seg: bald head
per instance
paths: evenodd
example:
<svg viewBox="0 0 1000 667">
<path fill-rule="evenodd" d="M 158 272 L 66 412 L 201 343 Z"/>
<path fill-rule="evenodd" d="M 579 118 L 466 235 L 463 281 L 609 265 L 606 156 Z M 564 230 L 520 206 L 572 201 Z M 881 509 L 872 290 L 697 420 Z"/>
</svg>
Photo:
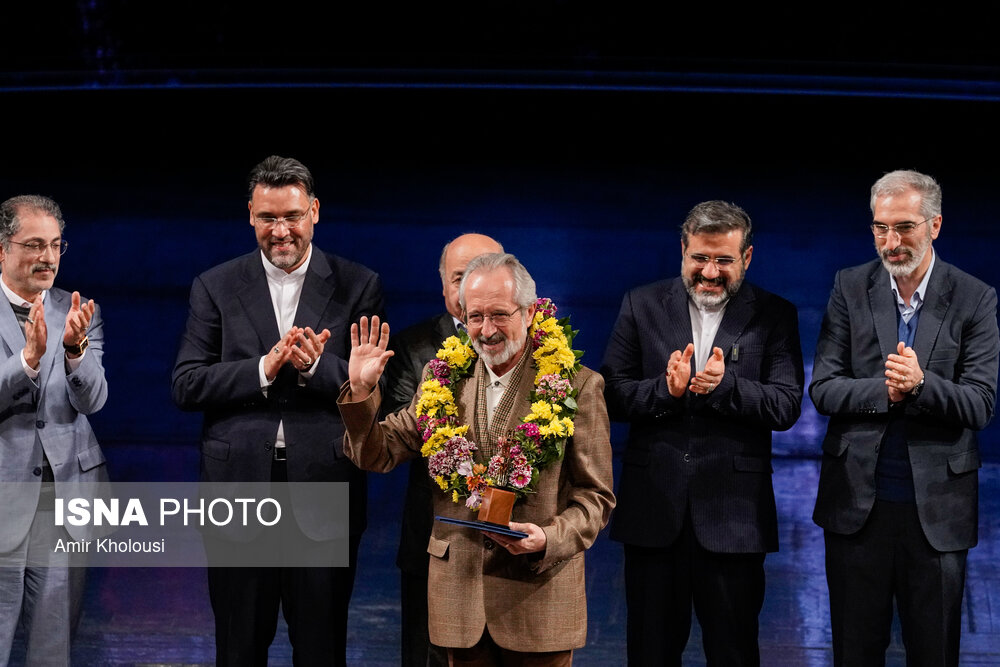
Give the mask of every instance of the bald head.
<svg viewBox="0 0 1000 667">
<path fill-rule="evenodd" d="M 442 253 L 439 268 L 443 286 L 443 294 L 448 312 L 456 318 L 461 318 L 462 312 L 458 297 L 459 287 L 467 265 L 474 258 L 482 254 L 504 252 L 502 246 L 489 236 L 473 233 L 459 236 L 445 246 Z"/>
</svg>

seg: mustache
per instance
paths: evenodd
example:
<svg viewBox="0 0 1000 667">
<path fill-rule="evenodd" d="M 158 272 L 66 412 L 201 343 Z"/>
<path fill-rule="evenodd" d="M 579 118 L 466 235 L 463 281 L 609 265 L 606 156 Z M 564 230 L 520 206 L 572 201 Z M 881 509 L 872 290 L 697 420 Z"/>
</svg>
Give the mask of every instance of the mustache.
<svg viewBox="0 0 1000 667">
<path fill-rule="evenodd" d="M 32 265 L 31 272 L 36 272 L 46 270 L 53 271 L 53 272 L 57 270 L 57 265 L 48 263 L 39 263 Z"/>
<path fill-rule="evenodd" d="M 693 282 L 696 283 L 702 283 L 707 285 L 716 286 L 723 286 L 726 284 L 726 280 L 721 276 L 711 279 L 706 278 L 703 274 L 695 274 Z"/>
<path fill-rule="evenodd" d="M 481 344 L 495 344 L 503 342 L 506 340 L 506 336 L 498 331 L 489 337 L 485 337 L 481 335 L 477 337 L 477 341 Z"/>
</svg>

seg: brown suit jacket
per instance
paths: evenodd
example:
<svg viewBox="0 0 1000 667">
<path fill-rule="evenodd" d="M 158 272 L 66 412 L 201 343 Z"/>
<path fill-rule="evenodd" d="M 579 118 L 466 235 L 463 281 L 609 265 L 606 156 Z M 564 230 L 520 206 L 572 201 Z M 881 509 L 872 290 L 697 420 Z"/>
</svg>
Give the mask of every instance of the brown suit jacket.
<svg viewBox="0 0 1000 667">
<path fill-rule="evenodd" d="M 566 650 L 585 646 L 587 629 L 584 554 L 608 520 L 615 501 L 612 489 L 612 455 L 602 376 L 584 367 L 572 380 L 579 393 L 574 435 L 567 444 L 564 458 L 545 469 L 538 480 L 537 492 L 514 505 L 513 521 L 535 523 L 545 531 L 547 541 L 544 553 L 513 556 L 475 530 L 436 521 L 427 548 L 430 555 L 428 603 L 430 640 L 436 645 L 457 648 L 471 647 L 481 638 L 485 625 L 498 645 L 505 648 L 532 652 Z M 402 462 L 420 456 L 421 443 L 413 405 L 378 422 L 379 390 L 363 402 L 349 402 L 349 387 L 345 386 L 338 401 L 347 430 L 343 451 L 362 469 L 385 472 Z M 477 377 L 486 370 L 479 360 L 473 376 L 455 386 L 460 422 L 471 425 L 468 439 L 479 443 L 474 417 Z M 535 373 L 533 366 L 525 372 L 507 428 L 513 429 L 531 409 L 528 401 Z M 434 514 L 472 520 L 476 516 L 461 503 L 456 505 L 443 491 L 434 493 Z"/>
</svg>

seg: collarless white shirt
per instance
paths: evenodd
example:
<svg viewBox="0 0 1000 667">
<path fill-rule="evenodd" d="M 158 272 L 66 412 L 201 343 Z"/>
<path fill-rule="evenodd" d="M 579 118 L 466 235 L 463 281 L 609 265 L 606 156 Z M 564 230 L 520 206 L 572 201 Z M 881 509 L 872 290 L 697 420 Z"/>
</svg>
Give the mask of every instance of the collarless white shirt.
<svg viewBox="0 0 1000 667">
<path fill-rule="evenodd" d="M 692 328 L 692 339 L 695 349 L 694 355 L 696 372 L 703 371 L 712 351 L 714 341 L 726 309 L 729 300 L 717 307 L 705 308 L 699 306 L 689 297 L 688 302 Z"/>
<path fill-rule="evenodd" d="M 305 278 L 311 259 L 313 247 L 310 243 L 305 261 L 296 269 L 288 273 L 272 264 L 261 251 L 260 256 L 266 276 L 272 305 L 278 326 L 280 336 L 284 336 L 293 325 Z M 260 358 L 258 369 L 262 392 L 267 396 L 267 390 L 272 382 L 267 379 L 264 369 L 266 354 Z M 282 420 L 279 424 L 275 441 L 275 449 L 282 449 L 286 447 Z M 304 384 L 304 380 L 310 378 L 315 372 L 319 362 L 317 358 L 308 372 L 300 373 L 300 384 Z"/>
</svg>

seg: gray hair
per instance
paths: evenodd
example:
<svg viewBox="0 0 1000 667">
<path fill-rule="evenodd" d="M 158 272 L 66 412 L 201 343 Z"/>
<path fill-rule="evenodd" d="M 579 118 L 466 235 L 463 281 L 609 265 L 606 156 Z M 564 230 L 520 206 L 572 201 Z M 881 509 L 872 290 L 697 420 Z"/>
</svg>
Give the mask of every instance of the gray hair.
<svg viewBox="0 0 1000 667">
<path fill-rule="evenodd" d="M 439 274 L 443 284 L 447 283 L 446 266 L 446 259 L 448 251 L 454 241 L 463 236 L 474 233 L 476 232 L 466 232 L 446 243 L 442 250 L 439 262 Z M 497 245 L 500 246 L 501 252 L 503 252 L 502 244 L 497 241 Z"/>
<path fill-rule="evenodd" d="M 535 304 L 537 300 L 535 282 L 525 267 L 511 253 L 491 253 L 478 256 L 471 260 L 467 266 L 459 290 L 459 303 L 465 311 L 465 291 L 467 282 L 472 274 L 478 271 L 485 272 L 490 272 L 505 268 L 511 271 L 515 284 L 514 301 L 520 308 L 527 308 Z"/>
<path fill-rule="evenodd" d="M 65 222 L 59 205 L 53 199 L 40 195 L 20 195 L 8 199 L 0 205 L 0 243 L 6 251 L 10 249 L 10 239 L 19 231 L 21 222 L 19 217 L 21 213 L 30 211 L 45 214 L 52 217 L 58 222 L 60 233 L 64 230 Z"/>
<path fill-rule="evenodd" d="M 751 244 L 752 238 L 752 222 L 745 210 L 734 204 L 719 200 L 713 200 L 700 203 L 691 209 L 681 227 L 681 237 L 683 246 L 687 248 L 691 236 L 704 233 L 711 234 L 726 233 L 736 229 L 742 231 L 741 253 L 744 253 Z"/>
<path fill-rule="evenodd" d="M 885 196 L 901 194 L 910 190 L 914 190 L 921 195 L 920 212 L 925 219 L 941 215 L 942 205 L 942 191 L 940 186 L 933 177 L 913 170 L 896 170 L 886 174 L 876 181 L 871 189 L 870 206 L 872 213 L 874 214 L 877 199 Z"/>
<path fill-rule="evenodd" d="M 270 188 L 274 188 L 298 185 L 302 186 L 310 199 L 315 197 L 313 177 L 308 168 L 296 159 L 272 155 L 255 166 L 248 177 L 248 191 L 250 199 L 252 199 L 254 190 L 258 185 Z"/>
</svg>

